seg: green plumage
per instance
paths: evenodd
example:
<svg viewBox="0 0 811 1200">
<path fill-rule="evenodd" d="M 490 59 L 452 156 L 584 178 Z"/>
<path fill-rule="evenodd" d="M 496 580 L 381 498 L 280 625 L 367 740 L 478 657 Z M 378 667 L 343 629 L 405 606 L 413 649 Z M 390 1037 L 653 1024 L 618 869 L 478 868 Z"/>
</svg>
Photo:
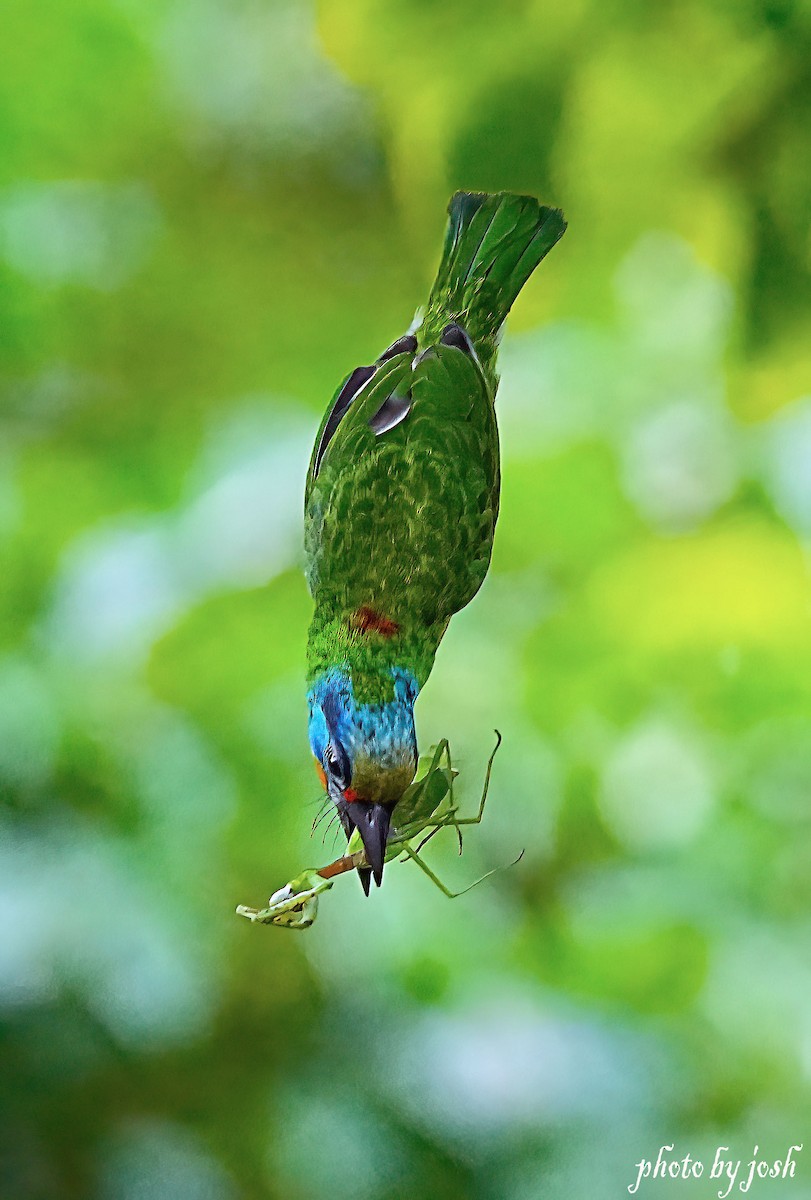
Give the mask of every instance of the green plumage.
<svg viewBox="0 0 811 1200">
<path fill-rule="evenodd" d="M 457 193 L 449 204 L 450 219 L 438 274 L 416 334 L 417 346 L 381 362 L 332 431 L 329 408 L 318 436 L 307 480 L 305 532 L 308 583 L 316 605 L 308 645 L 308 680 L 337 665 L 350 673 L 358 703 L 382 703 L 392 698 L 392 665 L 412 671 L 421 688 L 429 674 L 437 647 L 452 614 L 466 605 L 479 589 L 489 565 L 499 502 L 499 449 L 495 410 L 495 357 L 500 327 L 524 282 L 566 228 L 560 211 L 542 207 L 530 197 Z M 393 427 L 379 433 L 370 423 L 387 400 L 386 410 L 407 412 Z M 461 327 L 473 345 L 443 344 L 442 333 L 451 322 Z M 361 610 L 389 623 L 382 632 L 357 617 Z M 331 435 L 324 450 L 324 430 Z"/>
<path fill-rule="evenodd" d="M 445 323 L 450 320 L 459 321 L 470 337 L 496 391 L 494 364 L 500 330 L 513 302 L 536 267 L 567 229 L 561 210 L 541 206 L 535 198 L 507 193 L 490 194 L 457 192 L 451 199 L 442 258 L 429 298 L 420 333 L 422 344 L 429 345 L 438 338 Z"/>
</svg>

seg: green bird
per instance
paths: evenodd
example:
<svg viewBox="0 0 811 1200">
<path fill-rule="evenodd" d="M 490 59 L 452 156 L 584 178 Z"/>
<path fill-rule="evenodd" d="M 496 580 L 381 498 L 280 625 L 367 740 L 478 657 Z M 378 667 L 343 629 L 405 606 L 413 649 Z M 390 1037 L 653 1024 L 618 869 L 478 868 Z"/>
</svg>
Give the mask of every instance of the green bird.
<svg viewBox="0 0 811 1200">
<path fill-rule="evenodd" d="M 323 418 L 312 453 L 305 493 L 306 574 L 315 606 L 308 639 L 309 738 L 321 780 L 348 837 L 358 829 L 370 867 L 358 871 L 367 896 L 371 877 L 380 885 L 392 810 L 414 777 L 418 758 L 413 708 L 452 615 L 473 599 L 488 571 L 499 504 L 499 443 L 494 403 L 497 386 L 495 364 L 501 326 L 527 278 L 566 230 L 563 214 L 528 196 L 458 192 L 451 199 L 446 237 L 438 273 L 424 310 L 418 313 L 411 328 L 369 365 L 355 368 L 341 384 Z"/>
</svg>

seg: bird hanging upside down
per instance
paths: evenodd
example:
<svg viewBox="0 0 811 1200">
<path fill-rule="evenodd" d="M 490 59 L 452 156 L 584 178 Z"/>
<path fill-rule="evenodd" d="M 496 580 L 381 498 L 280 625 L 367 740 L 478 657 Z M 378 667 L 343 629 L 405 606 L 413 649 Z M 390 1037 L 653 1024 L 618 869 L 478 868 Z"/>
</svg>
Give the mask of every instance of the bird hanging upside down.
<svg viewBox="0 0 811 1200">
<path fill-rule="evenodd" d="M 372 365 L 356 367 L 339 388 L 318 431 L 308 473 L 305 504 L 305 541 L 308 583 L 315 605 L 308 641 L 309 737 L 319 774 L 348 837 L 357 827 L 371 868 L 358 871 L 367 896 L 371 877 L 380 885 L 392 810 L 414 777 L 418 759 L 413 706 L 431 671 L 437 649 L 451 616 L 473 599 L 489 567 L 499 503 L 499 446 L 494 404 L 497 382 L 495 360 L 501 327 L 523 284 L 567 228 L 562 213 L 524 195 L 458 193 L 451 200 L 443 256 L 427 305 L 411 331 L 394 342 Z"/>
</svg>

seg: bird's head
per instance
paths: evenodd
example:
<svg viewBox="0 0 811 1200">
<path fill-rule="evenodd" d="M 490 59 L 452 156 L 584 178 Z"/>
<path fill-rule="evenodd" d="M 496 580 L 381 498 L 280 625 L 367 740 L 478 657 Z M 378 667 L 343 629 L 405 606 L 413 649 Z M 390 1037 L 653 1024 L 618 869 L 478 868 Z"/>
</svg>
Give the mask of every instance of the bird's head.
<svg viewBox="0 0 811 1200">
<path fill-rule="evenodd" d="M 332 670 L 315 681 L 309 692 L 309 735 L 316 766 L 327 794 L 336 806 L 347 837 L 357 828 L 376 883 L 381 883 L 391 812 L 413 779 L 418 762 L 413 707 L 418 685 L 410 672 L 393 667 L 389 673 L 390 679 L 376 703 L 357 703 L 351 674 L 343 669 Z"/>
</svg>

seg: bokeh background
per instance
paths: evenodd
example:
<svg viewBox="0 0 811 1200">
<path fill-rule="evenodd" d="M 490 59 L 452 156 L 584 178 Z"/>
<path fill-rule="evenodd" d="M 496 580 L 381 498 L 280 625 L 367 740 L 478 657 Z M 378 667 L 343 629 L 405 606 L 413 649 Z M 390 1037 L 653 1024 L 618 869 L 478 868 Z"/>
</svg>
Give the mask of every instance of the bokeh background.
<svg viewBox="0 0 811 1200">
<path fill-rule="evenodd" d="M 811 338 L 811 8 L 806 0 L 570 1 L 504 0 L 81 0 L 4 3 L 0 82 L 0 328 L 3 393 L 0 447 L 0 1079 L 3 1200 L 168 1200 L 619 1197 L 662 1143 L 710 1160 L 719 1143 L 744 1160 L 809 1141 L 811 1054 Z M 319 795 L 306 741 L 302 659 L 310 606 L 301 572 L 301 500 L 309 448 L 320 414 L 339 380 L 405 330 L 436 269 L 448 196 L 455 188 L 527 190 L 565 208 L 571 228 L 517 302 L 501 349 L 504 500 L 492 571 L 478 598 L 453 623 L 417 712 L 422 745 L 450 737 L 465 802 L 474 806 L 496 725 L 504 734 L 485 825 L 468 836 L 464 858 L 436 838 L 428 857 L 454 887 L 526 849 L 523 861 L 452 904 L 411 866 L 389 867 L 383 890 L 366 902 L 355 879 L 340 879 L 307 934 L 251 926 L 233 916 L 236 903 L 258 904 L 302 867 L 327 862 L 339 844 L 309 834 Z M 795 1180 L 753 1183 L 752 1194 L 811 1197 L 811 1145 Z M 712 1196 L 707 1180 L 643 1185 L 639 1195 Z"/>
</svg>

